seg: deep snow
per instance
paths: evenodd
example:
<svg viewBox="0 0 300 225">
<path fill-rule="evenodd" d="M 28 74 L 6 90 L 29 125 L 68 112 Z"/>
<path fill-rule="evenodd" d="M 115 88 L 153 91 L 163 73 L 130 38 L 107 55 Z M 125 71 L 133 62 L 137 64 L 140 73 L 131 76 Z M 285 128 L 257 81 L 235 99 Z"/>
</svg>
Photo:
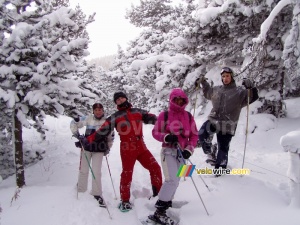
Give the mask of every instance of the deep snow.
<svg viewBox="0 0 300 225">
<path fill-rule="evenodd" d="M 284 151 L 280 143 L 280 138 L 289 132 L 300 129 L 300 98 L 285 101 L 288 112 L 287 118 L 277 119 L 268 115 L 251 115 L 249 119 L 249 132 L 244 168 L 251 168 L 251 174 L 243 176 L 223 176 L 216 178 L 212 176 L 204 175 L 202 180 L 195 172 L 193 178 L 208 211 L 209 217 L 205 211 L 203 205 L 190 178 L 182 179 L 174 200 L 179 201 L 185 200 L 190 202 L 179 209 L 170 209 L 169 213 L 175 218 L 180 218 L 180 225 L 264 225 L 268 224 L 277 225 L 298 225 L 300 220 L 299 207 L 290 204 L 290 179 L 286 176 L 290 164 L 289 153 Z M 46 149 L 45 159 L 26 169 L 26 186 L 21 191 L 17 199 L 12 201 L 15 190 L 15 175 L 2 181 L 0 185 L 0 225 L 91 225 L 106 224 L 115 225 L 128 224 L 132 225 L 139 224 L 137 218 L 145 216 L 154 211 L 154 204 L 157 199 L 147 200 L 151 189 L 148 172 L 137 163 L 135 167 L 132 185 L 132 201 L 135 209 L 127 213 L 121 213 L 117 208 L 119 201 L 115 197 L 107 167 L 106 160 L 103 161 L 103 186 L 104 194 L 112 219 L 110 219 L 106 210 L 98 207 L 96 202 L 88 192 L 79 195 L 79 199 L 76 198 L 76 190 L 75 186 L 77 181 L 79 160 L 79 151 L 74 145 L 75 139 L 71 137 L 71 133 L 69 129 L 70 118 L 64 117 L 57 119 L 48 117 L 46 123 L 49 128 L 47 135 L 47 143 L 40 143 L 38 134 L 32 130 L 25 130 L 24 135 L 25 145 L 31 145 L 33 149 Z M 229 155 L 229 167 L 234 168 L 241 168 L 244 150 L 246 110 L 241 111 L 240 121 L 236 135 L 232 140 Z M 115 141 L 108 159 L 117 196 L 119 199 L 119 182 L 121 170 L 119 151 L 119 138 L 117 134 Z M 160 143 L 153 139 L 151 135 L 152 125 L 144 125 L 145 142 L 159 163 Z M 198 169 L 207 166 L 201 149 L 197 148 L 191 159 Z M 198 129 L 206 118 L 206 114 L 196 118 Z M 209 191 L 204 184 L 203 180 L 207 184 Z"/>
</svg>

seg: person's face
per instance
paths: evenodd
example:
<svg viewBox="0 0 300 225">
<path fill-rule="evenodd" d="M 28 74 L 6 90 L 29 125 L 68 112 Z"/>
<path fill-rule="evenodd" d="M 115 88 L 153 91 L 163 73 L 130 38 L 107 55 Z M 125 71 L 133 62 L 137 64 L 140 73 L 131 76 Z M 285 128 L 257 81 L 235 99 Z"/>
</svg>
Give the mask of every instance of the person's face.
<svg viewBox="0 0 300 225">
<path fill-rule="evenodd" d="M 103 108 L 95 108 L 93 112 L 95 116 L 95 117 L 100 118 L 102 115 L 103 117 L 104 112 Z"/>
<path fill-rule="evenodd" d="M 180 97 L 175 97 L 173 100 L 174 103 L 180 106 L 183 106 L 186 102 L 184 101 L 186 100 Z"/>
<path fill-rule="evenodd" d="M 223 73 L 222 73 L 221 77 L 222 75 L 222 80 L 225 85 L 229 84 L 229 82 L 230 84 L 232 80 L 231 73 L 225 72 Z"/>
<path fill-rule="evenodd" d="M 126 98 L 122 97 L 118 97 L 120 98 L 117 98 L 115 102 L 116 102 L 117 105 L 119 105 L 125 102 L 126 100 Z"/>
</svg>

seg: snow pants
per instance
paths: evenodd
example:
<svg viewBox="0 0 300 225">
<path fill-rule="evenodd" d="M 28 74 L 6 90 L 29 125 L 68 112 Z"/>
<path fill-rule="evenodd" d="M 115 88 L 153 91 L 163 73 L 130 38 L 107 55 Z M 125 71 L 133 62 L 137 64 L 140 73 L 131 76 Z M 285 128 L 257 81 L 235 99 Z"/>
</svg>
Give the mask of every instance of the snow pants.
<svg viewBox="0 0 300 225">
<path fill-rule="evenodd" d="M 166 202 L 172 201 L 178 186 L 179 185 L 180 177 L 177 177 L 177 173 L 180 166 L 183 162 L 179 161 L 177 157 L 177 149 L 173 148 L 163 148 L 161 152 L 161 164 L 163 169 L 163 173 L 165 178 L 165 180 L 158 195 L 159 200 Z"/>
<path fill-rule="evenodd" d="M 205 154 L 211 154 L 211 149 L 213 136 L 216 132 L 217 138 L 218 150 L 215 168 L 227 168 L 228 158 L 228 154 L 231 140 L 233 136 L 233 135 L 225 133 L 220 132 L 222 131 L 217 131 L 215 126 L 208 120 L 204 122 L 199 131 L 199 140 L 201 144 L 203 150 Z"/>
<path fill-rule="evenodd" d="M 79 176 L 78 180 L 77 187 L 78 192 L 84 192 L 87 190 L 89 173 L 90 167 L 89 169 L 89 164 L 91 164 L 91 167 L 93 171 L 95 178 L 95 180 L 92 176 L 92 184 L 91 195 L 96 196 L 101 196 L 102 198 L 102 191 L 101 172 L 102 162 L 104 154 L 105 153 L 98 152 L 94 152 L 84 151 L 86 152 L 81 151 L 81 155 L 79 172 Z"/>
<path fill-rule="evenodd" d="M 127 141 L 121 141 L 120 146 L 120 152 L 122 164 L 122 170 L 120 182 L 120 193 L 122 201 L 129 201 L 130 197 L 130 189 L 131 185 L 134 166 L 136 161 L 139 161 L 142 166 L 149 171 L 152 187 L 156 189 L 158 193 L 161 188 L 162 182 L 162 175 L 160 166 L 154 157 L 151 153 L 147 148 L 143 140 L 144 139 L 133 140 L 135 139 L 131 139 Z"/>
</svg>

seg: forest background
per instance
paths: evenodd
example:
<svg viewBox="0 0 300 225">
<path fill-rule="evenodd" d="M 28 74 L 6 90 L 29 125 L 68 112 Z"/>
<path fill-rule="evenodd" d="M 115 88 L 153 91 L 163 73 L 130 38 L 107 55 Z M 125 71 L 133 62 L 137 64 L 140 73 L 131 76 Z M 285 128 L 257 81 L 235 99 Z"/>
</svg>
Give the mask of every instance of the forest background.
<svg viewBox="0 0 300 225">
<path fill-rule="evenodd" d="M 125 16 L 134 25 L 143 29 L 139 36 L 130 42 L 126 50 L 120 47 L 116 55 L 94 60 L 87 62 L 89 39 L 86 27 L 94 21 L 95 15 L 85 15 L 79 5 L 73 10 L 67 0 L 56 0 L 50 1 L 36 0 L 22 1 L 0 0 L 0 13 L 2 18 L 0 22 L 0 114 L 2 121 L 0 125 L 0 153 L 1 177 L 4 179 L 16 173 L 16 185 L 19 189 L 25 185 L 25 167 L 43 159 L 46 149 L 33 148 L 29 143 L 24 143 L 22 133 L 23 127 L 37 130 L 41 135 L 41 140 L 46 140 L 47 126 L 43 123 L 46 116 L 58 117 L 62 115 L 76 117 L 89 112 L 94 101 L 101 101 L 105 106 L 108 115 L 116 109 L 111 101 L 114 91 L 124 90 L 136 107 L 141 107 L 156 113 L 167 107 L 169 91 L 175 87 L 181 87 L 188 95 L 190 102 L 187 109 L 197 117 L 203 114 L 208 104 L 193 83 L 201 74 L 205 75 L 214 86 L 220 84 L 219 73 L 221 67 L 228 66 L 234 68 L 236 81 L 241 82 L 243 78 L 252 79 L 258 88 L 260 97 L 251 114 L 264 113 L 271 114 L 278 118 L 285 117 L 284 99 L 300 96 L 300 33 L 299 29 L 300 17 L 300 2 L 296 0 L 225 0 L 199 1 L 185 0 L 175 5 L 169 0 L 146 0 L 128 10 Z"/>
</svg>

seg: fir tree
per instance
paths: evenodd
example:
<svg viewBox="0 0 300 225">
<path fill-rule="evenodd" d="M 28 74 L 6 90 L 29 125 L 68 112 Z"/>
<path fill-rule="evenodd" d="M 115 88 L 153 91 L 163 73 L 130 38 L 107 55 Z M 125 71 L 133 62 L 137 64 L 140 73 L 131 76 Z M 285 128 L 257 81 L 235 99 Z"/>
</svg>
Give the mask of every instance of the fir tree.
<svg viewBox="0 0 300 225">
<path fill-rule="evenodd" d="M 15 151 L 16 181 L 18 187 L 25 186 L 22 132 L 22 127 L 35 128 L 45 140 L 45 133 L 44 118 L 48 115 L 56 117 L 63 114 L 71 116 L 81 115 L 78 105 L 87 106 L 91 104 L 92 99 L 98 98 L 102 94 L 92 88 L 87 88 L 87 78 L 77 78 L 76 73 L 85 73 L 87 68 L 83 60 L 87 54 L 88 38 L 86 26 L 94 20 L 94 14 L 86 19 L 79 7 L 74 10 L 68 7 L 68 1 L 9 1 L 1 1 L 1 13 L 5 19 L 1 20 L 0 73 L 0 92 L 1 108 L 6 109 L 1 112 L 1 118 L 6 118 L 13 126 L 12 134 Z"/>
<path fill-rule="evenodd" d="M 128 85 L 137 87 L 141 84 L 140 90 L 147 87 L 152 96 L 148 100 L 149 107 L 156 106 L 156 99 L 166 98 L 167 94 L 172 87 L 182 87 L 192 99 L 195 98 L 194 80 L 201 74 L 211 74 L 211 70 L 217 67 L 230 66 L 236 71 L 236 80 L 240 81 L 246 77 L 254 80 L 260 90 L 262 102 L 267 105 L 266 97 L 270 99 L 276 97 L 272 91 L 277 90 L 279 98 L 271 102 L 273 110 L 264 110 L 269 107 L 264 105 L 260 111 L 271 113 L 277 116 L 281 115 L 283 93 L 295 93 L 299 88 L 299 62 L 299 48 L 299 26 L 298 22 L 299 6 L 299 1 L 246 1 L 242 0 L 228 1 L 186 1 L 178 6 L 170 5 L 170 1 L 161 1 L 150 0 L 142 2 L 140 6 L 133 7 L 127 14 L 133 24 L 145 28 L 140 37 L 132 42 L 128 52 L 124 54 L 127 59 L 124 64 L 120 65 L 126 73 Z M 270 24 L 267 34 L 262 42 L 256 42 L 255 38 L 265 31 L 264 24 Z M 275 20 L 267 19 L 275 15 Z M 284 4 L 281 10 L 276 10 Z M 148 78 L 148 82 L 143 82 Z"/>
</svg>

